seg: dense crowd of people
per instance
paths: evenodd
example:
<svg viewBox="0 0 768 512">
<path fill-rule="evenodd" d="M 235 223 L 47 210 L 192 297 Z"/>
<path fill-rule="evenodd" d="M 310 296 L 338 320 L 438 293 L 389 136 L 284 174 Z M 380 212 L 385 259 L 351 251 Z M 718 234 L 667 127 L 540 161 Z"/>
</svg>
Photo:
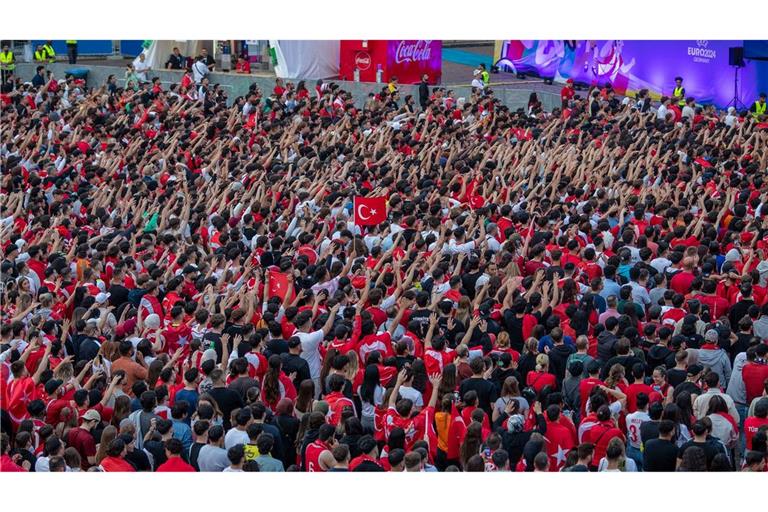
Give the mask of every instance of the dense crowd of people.
<svg viewBox="0 0 768 512">
<path fill-rule="evenodd" d="M 499 103 L 490 87 L 478 87 L 465 99 L 444 88 L 420 86 L 420 98 L 402 94 L 394 81 L 358 104 L 338 83 L 277 83 L 271 92 L 254 87 L 243 97 L 231 98 L 202 71 L 167 89 L 134 65 L 122 86 L 114 79 L 92 88 L 74 78 L 57 79 L 40 68 L 34 85 L 12 75 L 2 85 L 0 236 L 2 243 L 0 326 L 1 471 L 765 471 L 768 454 L 768 135 L 759 115 L 692 105 L 686 115 L 666 97 L 659 107 L 646 97 L 620 99 L 608 88 L 565 95 L 562 108 L 546 113 L 539 104 L 515 110 Z M 386 197 L 386 221 L 367 226 L 355 198 Z"/>
</svg>

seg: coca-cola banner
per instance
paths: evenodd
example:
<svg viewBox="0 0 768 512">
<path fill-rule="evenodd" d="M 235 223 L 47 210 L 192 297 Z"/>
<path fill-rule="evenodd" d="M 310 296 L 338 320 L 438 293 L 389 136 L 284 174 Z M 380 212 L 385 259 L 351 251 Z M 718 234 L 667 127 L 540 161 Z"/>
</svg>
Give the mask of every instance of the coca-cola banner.
<svg viewBox="0 0 768 512">
<path fill-rule="evenodd" d="M 387 80 L 396 75 L 400 84 L 415 84 L 420 82 L 422 74 L 428 74 L 430 84 L 438 84 L 441 75 L 442 45 L 441 40 L 388 40 L 387 45 Z"/>
</svg>

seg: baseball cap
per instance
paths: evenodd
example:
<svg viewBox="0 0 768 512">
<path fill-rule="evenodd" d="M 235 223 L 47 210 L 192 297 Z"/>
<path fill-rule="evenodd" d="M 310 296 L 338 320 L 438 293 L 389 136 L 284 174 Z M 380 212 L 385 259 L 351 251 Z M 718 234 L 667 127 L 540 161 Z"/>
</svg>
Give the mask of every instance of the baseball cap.
<svg viewBox="0 0 768 512">
<path fill-rule="evenodd" d="M 101 292 L 96 295 L 95 299 L 97 303 L 101 304 L 106 303 L 109 298 L 110 298 L 111 294 L 107 292 L 108 293 Z"/>
<path fill-rule="evenodd" d="M 86 421 L 96 421 L 100 422 L 101 420 L 101 416 L 98 411 L 97 411 L 93 409 L 88 409 L 81 417 L 82 419 Z"/>
<path fill-rule="evenodd" d="M 298 336 L 293 336 L 287 341 L 289 348 L 294 348 L 301 345 L 301 341 Z"/>
<path fill-rule="evenodd" d="M 160 318 L 158 314 L 152 313 L 152 314 L 148 315 L 144 323 L 150 329 L 155 329 L 159 328 L 161 323 Z"/>
<path fill-rule="evenodd" d="M 44 384 L 45 392 L 49 395 L 53 395 L 63 383 L 63 381 L 59 379 L 51 379 Z"/>
<path fill-rule="evenodd" d="M 719 334 L 717 330 L 713 329 L 709 329 L 705 334 L 704 339 L 705 337 L 705 341 L 712 342 L 717 342 L 719 338 Z"/>
<path fill-rule="evenodd" d="M 115 332 L 118 337 L 122 337 L 129 333 L 133 331 L 136 326 L 137 322 L 136 320 L 132 318 L 121 323 L 116 326 Z"/>
<path fill-rule="evenodd" d="M 701 365 L 697 364 L 691 364 L 693 365 L 689 365 L 687 369 L 687 373 L 689 376 L 693 376 L 698 375 L 704 371 L 704 369 Z"/>
<path fill-rule="evenodd" d="M 601 364 L 594 360 L 589 363 L 588 362 L 587 369 L 588 373 L 592 374 L 595 373 L 600 370 L 600 365 Z"/>
</svg>

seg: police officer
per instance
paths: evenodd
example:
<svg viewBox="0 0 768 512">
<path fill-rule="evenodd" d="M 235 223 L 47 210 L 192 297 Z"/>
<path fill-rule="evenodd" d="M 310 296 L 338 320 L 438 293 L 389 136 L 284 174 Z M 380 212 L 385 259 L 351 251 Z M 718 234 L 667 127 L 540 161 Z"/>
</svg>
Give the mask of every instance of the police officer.
<svg viewBox="0 0 768 512">
<path fill-rule="evenodd" d="M 682 86 L 683 78 L 679 76 L 675 78 L 675 87 L 673 91 L 673 101 L 678 101 L 678 106 L 682 108 L 686 105 L 685 98 L 685 88 Z"/>
<path fill-rule="evenodd" d="M 753 117 L 756 121 L 761 121 L 765 118 L 766 114 L 766 107 L 768 106 L 766 103 L 766 93 L 762 91 L 759 95 L 759 99 L 754 102 L 750 109 Z"/>
<path fill-rule="evenodd" d="M 1 76 L 0 79 L 4 85 L 8 79 L 13 73 L 15 69 L 15 56 L 10 49 L 8 44 L 4 44 L 2 47 L 2 52 L 0 52 L 0 72 Z"/>
<path fill-rule="evenodd" d="M 78 52 L 78 44 L 77 40 L 66 40 L 67 50 L 69 60 L 69 64 L 76 64 L 77 60 Z"/>
</svg>

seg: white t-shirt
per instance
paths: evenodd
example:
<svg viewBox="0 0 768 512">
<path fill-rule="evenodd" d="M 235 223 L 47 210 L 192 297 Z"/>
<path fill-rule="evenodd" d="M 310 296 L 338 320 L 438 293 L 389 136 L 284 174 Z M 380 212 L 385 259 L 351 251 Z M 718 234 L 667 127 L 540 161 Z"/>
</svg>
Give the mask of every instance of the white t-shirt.
<svg viewBox="0 0 768 512">
<path fill-rule="evenodd" d="M 135 74 L 140 80 L 144 82 L 148 81 L 147 76 L 147 72 L 150 68 L 149 64 L 145 61 L 143 62 L 139 60 L 134 64 Z"/>
<path fill-rule="evenodd" d="M 412 400 L 414 407 L 418 407 L 420 408 L 424 406 L 422 393 L 412 387 L 404 386 L 399 387 L 399 394 L 403 397 L 401 398 Z"/>
<path fill-rule="evenodd" d="M 642 423 L 651 420 L 647 412 L 638 410 L 626 416 L 627 434 L 629 444 L 636 449 L 641 449 L 641 443 L 640 428 Z"/>
<path fill-rule="evenodd" d="M 236 428 L 232 428 L 226 433 L 225 438 L 225 450 L 231 448 L 239 444 L 246 445 L 249 441 L 249 437 L 246 431 L 241 431 Z"/>
<path fill-rule="evenodd" d="M 320 373 L 322 365 L 322 360 L 318 348 L 324 337 L 324 333 L 321 329 L 310 333 L 297 332 L 295 335 L 300 339 L 302 348 L 301 357 L 307 361 L 312 379 L 316 380 L 320 378 Z"/>
</svg>

